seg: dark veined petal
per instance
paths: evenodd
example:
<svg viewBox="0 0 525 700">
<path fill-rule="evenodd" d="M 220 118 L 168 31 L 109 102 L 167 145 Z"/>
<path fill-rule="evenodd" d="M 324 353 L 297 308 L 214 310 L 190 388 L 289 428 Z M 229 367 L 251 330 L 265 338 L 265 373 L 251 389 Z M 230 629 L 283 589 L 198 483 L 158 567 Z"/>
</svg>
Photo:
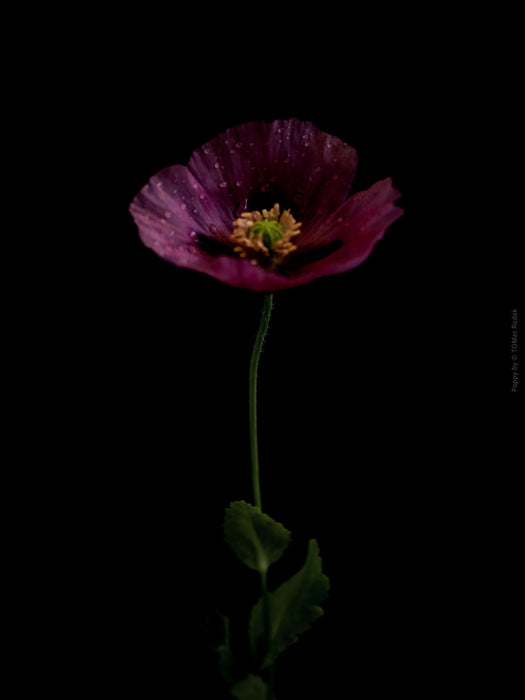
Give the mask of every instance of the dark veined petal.
<svg viewBox="0 0 525 700">
<path fill-rule="evenodd" d="M 376 183 L 367 190 L 352 195 L 347 201 L 320 224 L 315 232 L 315 240 L 309 250 L 303 247 L 290 262 L 290 273 L 295 283 L 301 284 L 320 276 L 335 274 L 349 270 L 361 264 L 370 254 L 374 246 L 383 236 L 387 228 L 403 214 L 403 210 L 393 203 L 402 195 L 392 185 L 391 178 L 387 178 Z"/>
<path fill-rule="evenodd" d="M 206 263 L 213 261 L 218 253 L 232 253 L 233 246 L 230 239 L 232 214 L 212 193 L 204 189 L 185 166 L 177 165 L 162 170 L 152 177 L 131 202 L 130 211 L 138 227 L 141 239 L 146 246 L 152 249 L 161 257 L 179 266 L 190 267 L 208 272 Z"/>
<path fill-rule="evenodd" d="M 269 207 L 278 201 L 284 206 L 292 206 L 296 219 L 304 222 L 317 221 L 345 201 L 354 178 L 357 165 L 357 155 L 353 148 L 336 137 L 323 132 L 309 122 L 302 122 L 296 119 L 274 121 L 270 124 L 263 122 L 251 122 L 230 129 L 195 151 L 192 156 L 188 167 L 191 173 L 207 191 L 215 191 L 225 207 L 231 211 L 236 211 L 248 201 L 255 200 L 265 194 Z"/>
</svg>

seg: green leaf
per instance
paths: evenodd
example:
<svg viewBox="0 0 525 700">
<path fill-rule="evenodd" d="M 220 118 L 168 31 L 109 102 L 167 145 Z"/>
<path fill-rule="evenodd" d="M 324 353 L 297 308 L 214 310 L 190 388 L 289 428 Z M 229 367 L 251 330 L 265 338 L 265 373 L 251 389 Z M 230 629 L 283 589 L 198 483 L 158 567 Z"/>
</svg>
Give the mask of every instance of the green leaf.
<svg viewBox="0 0 525 700">
<path fill-rule="evenodd" d="M 328 578 L 322 571 L 318 543 L 313 538 L 309 543 L 307 559 L 304 565 L 298 572 L 269 595 L 271 630 L 269 646 L 261 664 L 261 668 L 268 668 L 281 652 L 298 640 L 298 635 L 309 629 L 312 623 L 324 613 L 319 606 L 327 596 L 330 584 Z M 265 635 L 262 598 L 253 607 L 250 619 L 250 638 L 252 651 L 256 654 L 264 643 Z"/>
<path fill-rule="evenodd" d="M 266 700 L 267 692 L 267 684 L 263 681 L 261 677 L 252 675 L 250 674 L 243 680 L 235 684 L 231 689 L 232 695 L 238 700 Z"/>
<path fill-rule="evenodd" d="M 290 540 L 291 533 L 282 525 L 274 520 L 254 506 L 243 501 L 238 501 L 230 504 L 226 511 L 224 526 L 224 533 L 226 541 L 239 560 L 247 566 L 262 573 L 266 572 L 270 565 L 280 559 Z"/>
</svg>

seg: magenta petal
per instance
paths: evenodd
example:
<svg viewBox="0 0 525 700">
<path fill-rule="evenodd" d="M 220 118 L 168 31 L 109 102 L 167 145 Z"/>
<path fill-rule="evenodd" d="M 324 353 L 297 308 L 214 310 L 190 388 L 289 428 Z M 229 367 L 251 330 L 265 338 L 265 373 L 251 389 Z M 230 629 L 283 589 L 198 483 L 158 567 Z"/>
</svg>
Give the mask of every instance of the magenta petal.
<svg viewBox="0 0 525 700">
<path fill-rule="evenodd" d="M 319 276 L 341 273 L 359 265 L 369 256 L 374 246 L 383 236 L 388 226 L 403 215 L 403 210 L 393 203 L 402 195 L 392 185 L 391 178 L 387 178 L 376 183 L 367 190 L 354 194 L 314 231 L 317 245 L 313 250 L 322 250 L 325 246 L 329 249 L 333 243 L 337 249 L 326 257 L 311 263 L 306 262 L 297 271 L 302 283 Z M 309 235 L 313 235 L 312 230 Z"/>
<path fill-rule="evenodd" d="M 130 211 L 138 227 L 140 236 L 144 244 L 152 249 L 160 256 L 178 265 L 194 267 L 195 257 L 205 255 L 197 243 L 199 237 L 207 235 L 231 247 L 230 239 L 232 214 L 223 201 L 204 189 L 185 166 L 177 165 L 159 171 L 141 190 L 133 200 L 130 206 Z"/>
<path fill-rule="evenodd" d="M 271 205 L 278 201 L 283 206 L 293 205 L 295 218 L 304 222 L 317 220 L 339 206 L 347 198 L 357 165 L 357 155 L 353 148 L 336 137 L 323 132 L 309 122 L 302 122 L 296 119 L 274 121 L 270 124 L 263 122 L 252 122 L 230 129 L 209 142 L 193 153 L 188 168 L 205 190 L 217 192 L 233 212 L 247 200 L 255 199 L 262 193 L 267 194 Z"/>
</svg>

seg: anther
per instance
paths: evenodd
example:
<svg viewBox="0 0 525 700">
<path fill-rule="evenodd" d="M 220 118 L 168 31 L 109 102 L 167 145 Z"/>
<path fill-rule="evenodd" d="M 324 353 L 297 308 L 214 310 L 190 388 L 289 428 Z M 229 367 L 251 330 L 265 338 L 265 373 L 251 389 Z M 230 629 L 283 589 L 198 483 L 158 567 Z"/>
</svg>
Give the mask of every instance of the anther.
<svg viewBox="0 0 525 700">
<path fill-rule="evenodd" d="M 298 248 L 291 240 L 300 233 L 301 222 L 296 222 L 289 209 L 280 214 L 280 207 L 277 202 L 270 210 L 264 209 L 262 211 L 244 212 L 233 224 L 232 240 L 237 244 L 233 250 L 242 258 L 249 258 L 252 264 L 267 263 L 274 265 L 280 265 L 288 254 Z"/>
</svg>

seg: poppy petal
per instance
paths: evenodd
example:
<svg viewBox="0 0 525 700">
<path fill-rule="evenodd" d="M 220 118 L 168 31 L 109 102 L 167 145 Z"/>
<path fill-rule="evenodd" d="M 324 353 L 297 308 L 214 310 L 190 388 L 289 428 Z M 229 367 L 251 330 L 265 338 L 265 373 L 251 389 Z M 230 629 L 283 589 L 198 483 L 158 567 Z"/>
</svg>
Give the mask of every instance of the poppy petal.
<svg viewBox="0 0 525 700">
<path fill-rule="evenodd" d="M 287 120 L 277 120 L 270 124 L 263 122 L 251 122 L 230 129 L 195 151 L 190 160 L 188 168 L 206 191 L 215 191 L 229 210 L 235 213 L 241 208 L 246 208 L 246 203 L 265 195 L 269 206 L 279 201 L 281 208 L 292 206 L 295 218 L 303 222 L 316 222 L 342 204 L 348 195 L 357 168 L 357 155 L 353 148 L 336 137 L 325 133 L 309 122 L 302 122 L 294 118 Z M 247 208 L 260 208 L 255 205 Z"/>
<path fill-rule="evenodd" d="M 402 195 L 392 185 L 391 178 L 387 178 L 376 183 L 367 190 L 354 194 L 318 227 L 314 237 L 310 231 L 311 244 L 310 251 L 319 255 L 324 249 L 328 254 L 310 263 L 308 250 L 304 247 L 295 255 L 294 266 L 297 266 L 297 275 L 303 283 L 318 276 L 336 274 L 356 267 L 368 257 L 374 246 L 383 236 L 387 228 L 403 214 L 403 210 L 393 203 Z"/>
</svg>

